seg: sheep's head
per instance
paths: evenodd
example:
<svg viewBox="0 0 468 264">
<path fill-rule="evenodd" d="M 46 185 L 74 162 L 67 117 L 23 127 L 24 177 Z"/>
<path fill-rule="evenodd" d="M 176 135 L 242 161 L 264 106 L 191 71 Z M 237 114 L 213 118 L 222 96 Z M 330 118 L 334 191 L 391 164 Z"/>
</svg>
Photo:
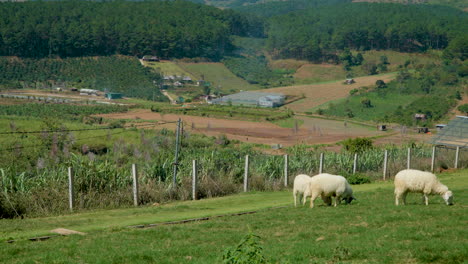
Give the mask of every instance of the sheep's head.
<svg viewBox="0 0 468 264">
<path fill-rule="evenodd" d="M 453 205 L 453 193 L 450 191 L 446 191 L 448 192 L 445 192 L 442 196 L 447 205 Z"/>
<path fill-rule="evenodd" d="M 350 204 L 352 200 L 358 200 L 353 196 L 349 196 L 345 198 L 342 199 L 345 200 L 346 204 Z"/>
</svg>

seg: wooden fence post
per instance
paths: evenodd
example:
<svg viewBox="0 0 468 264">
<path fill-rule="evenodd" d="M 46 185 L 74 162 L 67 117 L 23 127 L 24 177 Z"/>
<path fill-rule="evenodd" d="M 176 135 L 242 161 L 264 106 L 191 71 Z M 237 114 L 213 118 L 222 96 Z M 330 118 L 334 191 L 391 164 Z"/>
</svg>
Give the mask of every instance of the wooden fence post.
<svg viewBox="0 0 468 264">
<path fill-rule="evenodd" d="M 357 170 L 357 167 L 358 155 L 356 152 L 354 156 L 353 169 L 353 174 L 355 174 Z"/>
<path fill-rule="evenodd" d="M 319 174 L 323 173 L 323 165 L 324 157 L 324 153 L 320 153 L 320 159 L 319 170 Z"/>
<path fill-rule="evenodd" d="M 288 185 L 288 156 L 286 153 L 284 156 L 284 186 L 287 187 Z"/>
<path fill-rule="evenodd" d="M 431 166 L 431 172 L 433 173 L 435 169 L 435 158 L 436 150 L 436 146 L 433 146 L 432 151 Z"/>
<path fill-rule="evenodd" d="M 192 177 L 192 198 L 193 200 L 197 200 L 197 164 L 196 160 L 193 160 Z"/>
<path fill-rule="evenodd" d="M 455 161 L 454 168 L 457 169 L 458 167 L 459 157 L 460 147 L 457 146 L 456 149 L 455 157 Z"/>
<path fill-rule="evenodd" d="M 410 169 L 411 165 L 411 148 L 408 148 L 407 161 L 407 169 Z"/>
<path fill-rule="evenodd" d="M 136 164 L 132 164 L 132 169 L 133 187 L 133 192 L 134 206 L 138 206 L 139 202 L 138 194 L 139 190 L 138 181 L 137 168 Z"/>
<path fill-rule="evenodd" d="M 249 165 L 249 155 L 246 155 L 245 159 L 245 163 L 244 178 L 244 192 L 247 192 L 248 190 L 248 181 Z"/>
<path fill-rule="evenodd" d="M 388 150 L 385 150 L 384 155 L 383 173 L 383 179 L 385 182 L 387 173 L 388 155 Z"/>
<path fill-rule="evenodd" d="M 73 171 L 72 167 L 68 167 L 68 171 L 69 185 L 69 205 L 70 211 L 73 211 L 74 203 L 74 178 Z"/>
</svg>

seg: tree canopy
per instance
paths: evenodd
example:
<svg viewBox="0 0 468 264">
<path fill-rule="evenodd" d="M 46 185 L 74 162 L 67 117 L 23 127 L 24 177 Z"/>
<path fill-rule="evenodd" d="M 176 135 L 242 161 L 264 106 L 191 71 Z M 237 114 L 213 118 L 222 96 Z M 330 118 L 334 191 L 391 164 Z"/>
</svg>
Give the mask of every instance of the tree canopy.
<svg viewBox="0 0 468 264">
<path fill-rule="evenodd" d="M 381 49 L 391 49 L 406 52 L 424 51 L 428 49 L 445 49 L 453 39 L 461 38 L 458 42 L 450 45 L 452 51 L 449 56 L 461 56 L 463 49 L 463 40 L 461 36 L 466 36 L 466 24 L 468 24 L 468 15 L 462 11 L 449 7 L 429 5 L 376 4 L 368 3 L 352 3 L 314 8 L 273 17 L 269 21 L 267 46 L 270 52 L 277 57 L 304 59 L 315 61 L 332 60 L 337 61 L 336 51 L 347 48 L 358 50 Z"/>
<path fill-rule="evenodd" d="M 119 54 L 140 56 L 146 54 L 153 54 L 164 58 L 203 57 L 219 59 L 232 48 L 230 35 L 257 36 L 263 33 L 262 22 L 254 17 L 229 10 L 225 11 L 212 7 L 184 1 L 140 1 L 136 2 L 124 1 L 67 1 L 34 1 L 18 3 L 10 2 L 0 2 L 0 55 L 28 57 L 44 57 L 54 55 L 62 57 L 73 56 L 86 56 Z"/>
</svg>

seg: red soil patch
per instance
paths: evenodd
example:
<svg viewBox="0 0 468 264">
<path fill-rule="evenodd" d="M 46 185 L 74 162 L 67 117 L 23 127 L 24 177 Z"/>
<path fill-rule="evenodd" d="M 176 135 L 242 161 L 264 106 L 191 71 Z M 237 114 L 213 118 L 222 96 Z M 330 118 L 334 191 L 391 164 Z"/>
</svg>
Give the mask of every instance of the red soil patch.
<svg viewBox="0 0 468 264">
<path fill-rule="evenodd" d="M 351 133 L 340 128 L 335 129 L 321 125 L 321 128 L 314 129 L 310 126 L 304 124 L 297 132 L 290 128 L 283 128 L 271 123 L 263 122 L 254 122 L 238 120 L 231 120 L 192 116 L 171 114 L 166 114 L 154 113 L 149 110 L 137 110 L 127 113 L 119 113 L 98 115 L 107 118 L 121 119 L 150 120 L 156 120 L 162 122 L 171 122 L 156 126 L 156 129 L 166 128 L 171 129 L 177 128 L 175 123 L 180 117 L 183 122 L 185 130 L 190 132 L 204 134 L 210 136 L 226 135 L 230 139 L 245 142 L 265 144 L 280 144 L 284 146 L 291 146 L 297 144 L 307 144 L 311 145 L 320 144 L 331 144 L 345 139 L 351 137 L 376 135 L 371 131 L 359 133 Z"/>
</svg>

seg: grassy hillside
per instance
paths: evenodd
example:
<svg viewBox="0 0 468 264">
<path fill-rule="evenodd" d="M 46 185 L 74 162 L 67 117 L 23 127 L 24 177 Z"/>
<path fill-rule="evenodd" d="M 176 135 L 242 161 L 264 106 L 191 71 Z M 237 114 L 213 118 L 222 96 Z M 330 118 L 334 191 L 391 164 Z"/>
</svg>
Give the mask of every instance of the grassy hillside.
<svg viewBox="0 0 468 264">
<path fill-rule="evenodd" d="M 238 77 L 233 74 L 224 64 L 220 63 L 180 63 L 183 69 L 190 73 L 199 77 L 203 76 L 205 80 L 211 83 L 213 90 L 219 90 L 222 94 L 235 93 L 241 90 L 252 90 L 257 89 L 257 87 Z"/>
<path fill-rule="evenodd" d="M 261 91 L 277 92 L 292 96 L 303 96 L 304 98 L 285 106 L 293 111 L 302 112 L 312 111 L 316 107 L 326 103 L 332 100 L 346 98 L 351 90 L 364 86 L 373 85 L 377 80 L 381 79 L 387 82 L 395 78 L 395 73 L 389 73 L 387 74 L 355 78 L 356 83 L 349 85 L 343 84 L 343 79 L 336 81 L 332 81 L 315 84 L 282 87 L 266 89 Z"/>
<path fill-rule="evenodd" d="M 252 232 L 260 237 L 259 242 L 263 249 L 259 253 L 273 263 L 328 263 L 332 262 L 349 263 L 463 263 L 468 257 L 468 232 L 465 226 L 468 198 L 468 170 L 439 175 L 440 179 L 454 192 L 455 206 L 446 206 L 439 196 L 431 196 L 429 206 L 422 205 L 420 195 L 408 194 L 408 205 L 396 207 L 394 203 L 392 182 L 384 182 L 353 186 L 354 192 L 358 200 L 347 206 L 327 207 L 318 198 L 315 209 L 304 207 L 292 208 L 291 192 L 250 193 L 220 198 L 155 206 L 107 211 L 99 211 L 58 217 L 17 220 L 0 220 L 1 239 L 17 238 L 17 242 L 0 246 L 0 261 L 7 263 L 37 262 L 42 263 L 58 262 L 77 263 L 85 262 L 116 263 L 130 262 L 137 263 L 220 263 L 225 249 L 235 247 L 247 233 Z M 124 228 L 129 225 L 152 223 L 248 211 L 259 210 L 257 213 L 239 216 L 230 216 L 180 225 L 164 225 L 142 230 Z M 41 242 L 31 242 L 23 239 L 31 236 L 49 234 L 47 230 L 60 227 L 89 232 L 86 236 L 75 235 L 64 237 L 57 237 Z M 286 207 L 273 209 L 278 206 Z"/>
</svg>

